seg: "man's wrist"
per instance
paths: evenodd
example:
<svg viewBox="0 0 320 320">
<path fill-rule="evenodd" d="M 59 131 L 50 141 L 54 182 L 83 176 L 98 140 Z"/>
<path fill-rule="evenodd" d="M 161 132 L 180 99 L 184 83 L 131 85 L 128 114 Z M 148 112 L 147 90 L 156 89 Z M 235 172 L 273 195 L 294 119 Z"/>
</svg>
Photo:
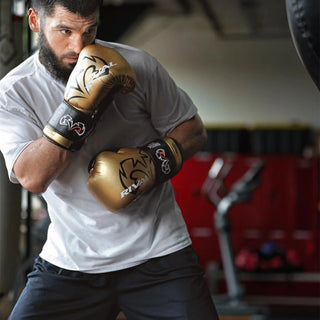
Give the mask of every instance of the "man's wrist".
<svg viewBox="0 0 320 320">
<path fill-rule="evenodd" d="M 80 149 L 87 135 L 90 133 L 94 123 L 94 115 L 89 115 L 78 110 L 69 104 L 65 101 L 60 104 L 52 116 L 43 130 L 43 135 L 50 141 L 68 150 L 74 151 Z"/>
</svg>

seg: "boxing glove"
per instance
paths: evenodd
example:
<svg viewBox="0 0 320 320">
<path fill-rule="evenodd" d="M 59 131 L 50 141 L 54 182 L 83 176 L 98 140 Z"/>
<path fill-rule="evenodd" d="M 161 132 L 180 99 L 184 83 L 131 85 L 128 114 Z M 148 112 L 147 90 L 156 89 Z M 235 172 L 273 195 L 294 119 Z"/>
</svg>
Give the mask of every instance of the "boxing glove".
<svg viewBox="0 0 320 320">
<path fill-rule="evenodd" d="M 136 81 L 135 74 L 128 62 L 115 50 L 99 45 L 88 45 L 81 52 L 77 63 L 70 76 L 65 89 L 64 100 L 58 107 L 46 125 L 43 130 L 43 135 L 52 142 L 64 148 L 72 151 L 80 148 L 85 138 L 90 132 L 94 124 L 95 116 L 101 112 L 99 105 L 102 100 L 111 102 L 115 93 L 119 91 L 126 93 L 130 92 L 134 89 Z M 101 106 L 100 108 L 105 108 L 105 106 Z"/>
<path fill-rule="evenodd" d="M 176 141 L 171 138 L 167 137 L 165 138 L 156 140 L 140 148 L 121 148 L 116 152 L 104 151 L 97 155 L 89 165 L 89 169 L 90 175 L 88 181 L 88 187 L 91 192 L 99 202 L 112 212 L 116 212 L 126 207 L 133 201 L 137 199 L 156 185 L 165 181 L 171 178 L 181 169 L 183 161 L 181 149 Z"/>
</svg>

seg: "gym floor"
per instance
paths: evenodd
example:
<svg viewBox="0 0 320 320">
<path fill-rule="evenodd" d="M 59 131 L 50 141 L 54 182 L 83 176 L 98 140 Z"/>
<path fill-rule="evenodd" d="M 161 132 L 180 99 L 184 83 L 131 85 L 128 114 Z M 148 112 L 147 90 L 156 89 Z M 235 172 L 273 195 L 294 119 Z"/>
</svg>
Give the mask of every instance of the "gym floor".
<svg viewBox="0 0 320 320">
<path fill-rule="evenodd" d="M 293 307 L 279 308 L 273 308 L 271 311 L 270 320 L 319 320 L 320 318 L 320 308 L 311 307 L 305 308 L 307 307 L 297 307 L 291 306 Z"/>
</svg>

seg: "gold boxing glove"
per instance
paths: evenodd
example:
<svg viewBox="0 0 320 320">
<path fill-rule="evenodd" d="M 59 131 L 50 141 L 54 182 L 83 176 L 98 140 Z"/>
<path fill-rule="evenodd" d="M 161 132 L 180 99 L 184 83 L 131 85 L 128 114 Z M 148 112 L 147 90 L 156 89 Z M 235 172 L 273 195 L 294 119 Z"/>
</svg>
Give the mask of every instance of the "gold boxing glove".
<svg viewBox="0 0 320 320">
<path fill-rule="evenodd" d="M 106 151 L 101 152 L 89 165 L 89 169 L 90 175 L 88 181 L 88 187 L 91 192 L 99 202 L 112 212 L 116 212 L 124 208 L 143 194 L 147 192 L 154 186 L 171 178 L 181 169 L 183 161 L 181 150 L 176 141 L 171 138 L 168 137 L 156 140 L 141 148 L 122 148 L 116 152 Z"/>
<path fill-rule="evenodd" d="M 64 100 L 58 107 L 48 122 L 43 131 L 44 136 L 54 143 L 69 150 L 78 149 L 82 144 L 85 138 L 90 132 L 94 123 L 94 118 L 96 114 L 102 112 L 98 108 L 101 101 L 109 96 L 111 100 L 116 92 L 128 93 L 134 89 L 136 81 L 135 73 L 126 60 L 116 50 L 99 45 L 94 44 L 85 47 L 81 52 L 77 63 L 71 74 L 67 83 L 64 95 Z"/>
</svg>

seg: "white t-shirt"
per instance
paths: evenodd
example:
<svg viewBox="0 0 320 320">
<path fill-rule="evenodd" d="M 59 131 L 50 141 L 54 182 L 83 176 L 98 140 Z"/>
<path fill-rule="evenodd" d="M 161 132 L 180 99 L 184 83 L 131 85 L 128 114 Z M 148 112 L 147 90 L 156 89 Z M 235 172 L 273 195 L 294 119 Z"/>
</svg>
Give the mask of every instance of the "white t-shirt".
<svg viewBox="0 0 320 320">
<path fill-rule="evenodd" d="M 144 145 L 154 139 L 165 135 L 181 123 L 193 117 L 198 111 L 186 93 L 178 88 L 162 66 L 150 55 L 138 49 L 118 44 L 96 41 L 120 52 L 132 66 L 137 76 L 137 84 L 135 90 L 127 95 L 119 94 L 101 117 L 96 127 L 80 150 L 75 153 L 72 161 L 42 195 L 47 202 L 51 223 L 49 227 L 47 240 L 40 254 L 42 258 L 62 268 L 91 273 L 97 273 L 118 270 L 140 264 L 150 258 L 171 253 L 188 246 L 191 242 L 179 208 L 174 199 L 174 193 L 170 182 L 156 186 L 152 191 L 144 195 L 130 206 L 116 214 L 110 212 L 98 203 L 87 188 L 88 164 L 97 153 L 103 150 L 113 150 L 120 147 L 135 147 Z M 63 99 L 64 85 L 53 78 L 39 61 L 38 52 L 23 62 L 0 81 L 0 148 L 5 158 L 10 180 L 18 183 L 12 171 L 15 161 L 22 151 L 34 140 L 42 136 L 42 129 Z"/>
</svg>

